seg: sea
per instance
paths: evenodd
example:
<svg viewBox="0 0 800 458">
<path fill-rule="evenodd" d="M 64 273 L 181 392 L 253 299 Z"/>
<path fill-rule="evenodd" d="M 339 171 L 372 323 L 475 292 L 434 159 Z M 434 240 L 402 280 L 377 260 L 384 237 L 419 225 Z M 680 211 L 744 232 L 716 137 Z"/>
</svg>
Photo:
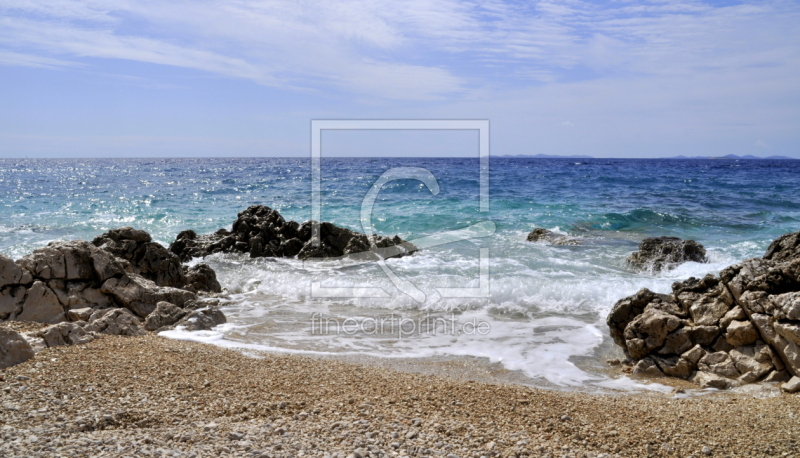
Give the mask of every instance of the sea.
<svg viewBox="0 0 800 458">
<path fill-rule="evenodd" d="M 487 163 L 475 158 L 323 158 L 317 166 L 308 158 L 61 159 L 0 159 L 0 253 L 16 259 L 54 240 L 90 239 L 114 227 L 130 226 L 147 231 L 166 247 L 186 228 L 203 234 L 230 227 L 238 212 L 256 203 L 278 210 L 287 220 L 306 221 L 314 216 L 357 231 L 399 236 L 423 247 L 414 255 L 374 262 L 257 258 L 235 254 L 216 254 L 190 263 L 204 262 L 214 268 L 225 291 L 221 299 L 229 322 L 210 331 L 170 331 L 163 336 L 241 349 L 391 361 L 469 361 L 534 386 L 587 390 L 663 390 L 664 386 L 610 372 L 605 360 L 623 356 L 610 339 L 605 319 L 615 302 L 645 287 L 666 294 L 674 281 L 716 273 L 732 263 L 763 255 L 770 242 L 783 233 L 800 231 L 800 160 L 567 159 L 491 158 Z M 687 263 L 664 273 L 634 272 L 624 262 L 643 238 L 663 235 L 694 239 L 708 250 L 709 263 Z M 565 246 L 527 242 L 526 235 L 537 226 L 578 239 L 581 245 Z"/>
</svg>

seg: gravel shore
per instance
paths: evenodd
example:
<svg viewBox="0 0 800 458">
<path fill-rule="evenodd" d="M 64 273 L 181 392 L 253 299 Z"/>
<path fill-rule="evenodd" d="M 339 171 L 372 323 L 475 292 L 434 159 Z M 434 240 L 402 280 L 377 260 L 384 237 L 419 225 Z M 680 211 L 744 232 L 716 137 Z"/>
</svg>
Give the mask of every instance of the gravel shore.
<svg viewBox="0 0 800 458">
<path fill-rule="evenodd" d="M 518 456 L 800 456 L 797 433 L 800 429 L 800 396 L 790 395 L 761 399 L 741 394 L 711 395 L 680 399 L 666 395 L 607 395 L 543 390 L 517 385 L 487 384 L 339 361 L 263 353 L 258 359 L 214 346 L 170 340 L 152 335 L 138 338 L 103 336 L 87 344 L 46 349 L 27 362 L 0 372 L 0 457 L 153 456 L 324 456 L 353 457 L 386 456 L 501 457 Z"/>
</svg>

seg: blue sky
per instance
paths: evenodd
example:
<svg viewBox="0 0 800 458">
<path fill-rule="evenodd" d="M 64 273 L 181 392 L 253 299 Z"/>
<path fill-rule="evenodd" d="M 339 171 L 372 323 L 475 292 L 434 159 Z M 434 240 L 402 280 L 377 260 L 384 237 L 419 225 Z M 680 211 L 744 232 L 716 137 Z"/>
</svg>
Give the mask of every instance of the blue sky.
<svg viewBox="0 0 800 458">
<path fill-rule="evenodd" d="M 3 0 L 0 4 L 0 157 L 247 156 L 308 156 L 311 119 L 490 119 L 493 154 L 586 154 L 601 157 L 643 157 L 740 154 L 800 156 L 800 3 L 788 1 L 729 2 L 661 1 L 646 2 L 522 1 L 461 2 L 448 0 L 374 1 L 148 1 Z M 331 153 L 389 155 L 474 155 L 468 135 L 455 140 L 445 133 L 437 139 L 340 135 Z"/>
</svg>

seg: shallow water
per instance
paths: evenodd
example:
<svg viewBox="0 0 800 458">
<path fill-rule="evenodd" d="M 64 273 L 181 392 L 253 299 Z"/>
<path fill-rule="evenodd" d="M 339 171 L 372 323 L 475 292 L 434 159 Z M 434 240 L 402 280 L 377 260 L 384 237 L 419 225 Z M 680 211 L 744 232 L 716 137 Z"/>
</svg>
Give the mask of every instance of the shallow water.
<svg viewBox="0 0 800 458">
<path fill-rule="evenodd" d="M 238 346 L 316 354 L 365 355 L 396 358 L 482 357 L 543 386 L 637 388 L 635 382 L 608 377 L 601 361 L 615 352 L 603 320 L 615 301 L 644 287 L 667 293 L 673 281 L 717 271 L 734 262 L 762 254 L 771 240 L 785 232 L 800 230 L 800 161 L 492 159 L 490 163 L 489 211 L 480 212 L 479 164 L 476 159 L 323 159 L 321 169 L 321 219 L 362 231 L 359 217 L 365 195 L 381 174 L 392 167 L 419 167 L 430 171 L 439 183 L 437 195 L 419 181 L 401 180 L 388 183 L 379 193 L 371 216 L 376 232 L 412 240 L 480 224 L 497 228 L 490 235 L 432 246 L 412 256 L 387 261 L 385 268 L 422 294 L 416 298 L 403 293 L 380 265 L 337 262 L 308 263 L 289 259 L 253 259 L 235 255 L 216 255 L 206 258 L 227 290 L 229 323 L 212 332 L 171 336 Z M 16 258 L 53 240 L 90 239 L 108 229 L 128 224 L 146 230 L 166 246 L 180 230 L 191 228 L 201 233 L 231 226 L 237 212 L 255 203 L 277 208 L 287 219 L 305 221 L 311 217 L 311 173 L 308 159 L 126 159 L 118 160 L 0 160 L 0 252 Z M 630 272 L 623 261 L 642 237 L 668 235 L 696 239 L 709 249 L 710 264 L 689 263 L 659 276 Z M 584 246 L 551 246 L 526 242 L 525 235 L 536 226 L 583 238 Z M 480 250 L 488 251 L 488 295 L 475 291 L 468 297 L 446 297 L 449 292 L 480 287 Z M 348 287 L 373 296 L 368 298 L 339 297 L 351 292 Z"/>
</svg>

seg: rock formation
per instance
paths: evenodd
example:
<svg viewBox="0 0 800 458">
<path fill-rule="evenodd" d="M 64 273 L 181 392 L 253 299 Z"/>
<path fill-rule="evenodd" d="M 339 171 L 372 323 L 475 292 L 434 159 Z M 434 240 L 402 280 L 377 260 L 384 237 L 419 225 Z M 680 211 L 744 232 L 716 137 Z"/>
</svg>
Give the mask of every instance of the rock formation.
<svg viewBox="0 0 800 458">
<path fill-rule="evenodd" d="M 636 270 L 656 273 L 665 270 L 669 270 L 688 261 L 699 262 L 707 262 L 706 252 L 703 246 L 693 240 L 683 240 L 679 238 L 662 236 L 653 238 L 645 238 L 639 245 L 639 251 L 632 253 L 627 259 L 627 263 Z"/>
<path fill-rule="evenodd" d="M 178 256 L 184 262 L 196 257 L 204 257 L 212 253 L 225 252 L 249 253 L 250 257 L 296 257 L 300 259 L 337 257 L 359 253 L 379 252 L 382 258 L 403 256 L 418 250 L 410 243 L 404 241 L 397 236 L 390 238 L 373 234 L 369 236 L 326 222 L 320 223 L 320 240 L 316 246 L 312 238 L 312 222 L 299 223 L 285 220 L 277 211 L 261 205 L 254 205 L 239 213 L 230 231 L 221 229 L 211 234 L 199 235 L 191 230 L 180 232 L 170 247 L 170 251 Z"/>
<path fill-rule="evenodd" d="M 783 382 L 794 376 L 800 376 L 800 251 L 798 247 L 799 233 L 783 235 L 771 245 L 764 258 L 754 258 L 726 268 L 717 276 L 709 275 L 701 279 L 692 278 L 672 284 L 672 294 L 658 294 L 645 289 L 616 303 L 607 319 L 613 340 L 623 348 L 634 373 L 672 376 L 691 380 L 704 387 L 727 388 L 757 381 Z M 783 389 L 790 390 L 793 385 L 787 384 Z"/>
<path fill-rule="evenodd" d="M 214 271 L 204 263 L 186 269 L 175 254 L 154 242 L 146 232 L 126 227 L 107 232 L 90 243 L 85 241 L 53 242 L 16 261 L 0 255 L 0 320 L 37 322 L 53 325 L 31 335 L 23 334 L 22 338 L 33 341 L 41 347 L 75 344 L 89 341 L 99 334 L 136 336 L 146 334 L 144 321 L 159 308 L 167 305 L 181 311 L 180 316 L 172 322 L 163 322 L 158 328 L 171 325 L 184 325 L 189 329 L 207 329 L 226 320 L 212 300 L 198 295 L 221 291 Z M 15 331 L 0 327 L 0 364 L 16 364 L 30 356 L 31 343 L 21 344 Z M 195 318 L 182 323 L 178 321 L 190 315 Z"/>
<path fill-rule="evenodd" d="M 541 228 L 536 228 L 529 233 L 526 240 L 530 242 L 534 242 L 547 243 L 553 245 L 563 245 L 574 246 L 582 244 L 579 239 L 559 234 L 549 230 Z"/>
</svg>

